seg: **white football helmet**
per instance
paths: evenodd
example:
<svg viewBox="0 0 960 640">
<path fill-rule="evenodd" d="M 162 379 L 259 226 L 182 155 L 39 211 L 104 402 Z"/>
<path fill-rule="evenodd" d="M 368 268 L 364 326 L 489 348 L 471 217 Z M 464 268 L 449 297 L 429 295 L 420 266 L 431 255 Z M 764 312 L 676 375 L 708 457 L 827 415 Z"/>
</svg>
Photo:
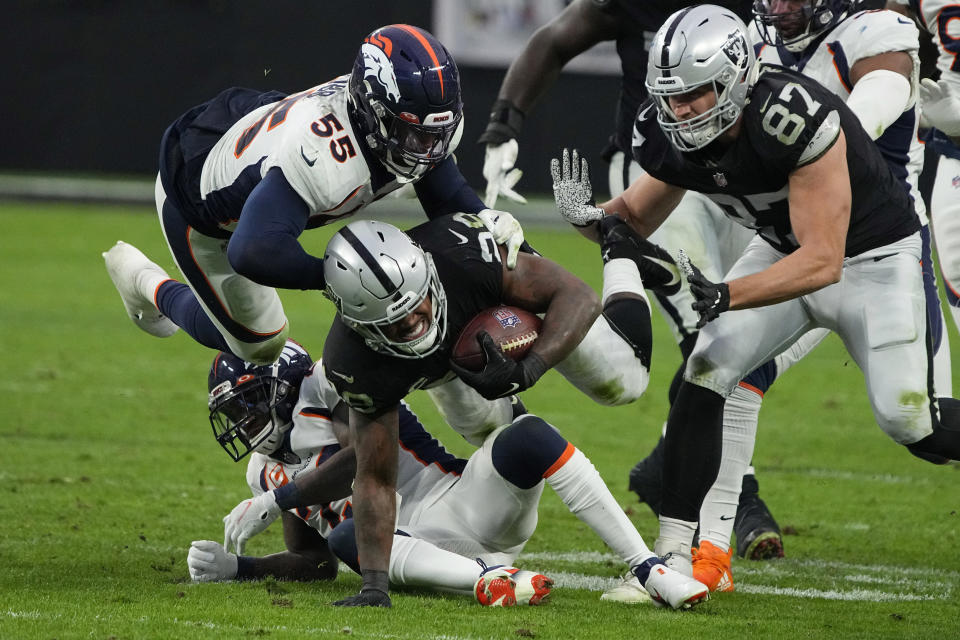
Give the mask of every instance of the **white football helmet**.
<svg viewBox="0 0 960 640">
<path fill-rule="evenodd" d="M 435 352 L 440 346 L 446 334 L 446 296 L 430 254 L 424 251 L 408 236 L 396 227 L 382 222 L 364 220 L 350 223 L 338 231 L 328 243 L 324 257 L 325 295 L 334 302 L 344 322 L 363 337 L 370 348 L 401 358 L 423 358 Z M 398 321 L 418 307 L 429 294 L 432 304 L 432 324 L 423 335 L 409 342 L 396 341 L 387 337 L 383 330 L 386 326 Z"/>
<path fill-rule="evenodd" d="M 714 5 L 699 5 L 680 10 L 671 15 L 656 34 L 650 48 L 646 84 L 649 94 L 654 97 L 658 112 L 658 123 L 671 142 L 682 151 L 691 151 L 705 147 L 736 122 L 746 102 L 749 91 L 748 77 L 757 59 L 748 39 L 745 25 L 733 11 Z M 705 85 L 710 85 L 716 96 L 716 106 L 691 119 L 678 121 L 669 103 L 669 97 L 686 93 Z"/>
</svg>

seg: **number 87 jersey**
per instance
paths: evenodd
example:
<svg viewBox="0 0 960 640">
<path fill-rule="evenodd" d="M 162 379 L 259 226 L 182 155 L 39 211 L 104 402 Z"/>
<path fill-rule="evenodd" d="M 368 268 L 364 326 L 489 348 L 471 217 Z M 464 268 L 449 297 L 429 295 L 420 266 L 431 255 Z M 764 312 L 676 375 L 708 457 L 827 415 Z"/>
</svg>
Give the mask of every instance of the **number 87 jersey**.
<svg viewBox="0 0 960 640">
<path fill-rule="evenodd" d="M 716 142 L 695 152 L 681 152 L 670 143 L 658 124 L 651 100 L 639 109 L 634 135 L 634 156 L 647 173 L 664 182 L 702 193 L 719 205 L 734 222 L 756 230 L 761 237 L 780 252 L 790 253 L 799 247 L 790 222 L 788 180 L 793 171 L 820 158 L 835 143 L 842 129 L 846 139 L 846 155 L 852 195 L 852 205 L 845 254 L 849 257 L 908 236 L 919 229 L 919 223 L 908 196 L 857 119 L 840 98 L 811 79 L 782 67 L 761 66 L 742 112 L 740 133 L 730 147 L 718 148 Z"/>
<path fill-rule="evenodd" d="M 355 131 L 348 115 L 348 76 L 342 76 L 324 84 L 259 107 L 237 120 L 212 148 L 203 165 L 200 181 L 201 196 L 210 204 L 222 198 L 208 196 L 242 188 L 244 184 L 255 183 L 271 168 L 279 167 L 290 185 L 307 204 L 311 213 L 308 227 L 320 226 L 352 213 L 399 186 L 392 176 L 374 162 L 376 177 L 371 174 L 371 166 L 364 157 L 359 139 L 360 132 Z M 239 209 L 233 206 L 232 215 L 216 215 L 219 227 L 233 231 Z"/>
</svg>

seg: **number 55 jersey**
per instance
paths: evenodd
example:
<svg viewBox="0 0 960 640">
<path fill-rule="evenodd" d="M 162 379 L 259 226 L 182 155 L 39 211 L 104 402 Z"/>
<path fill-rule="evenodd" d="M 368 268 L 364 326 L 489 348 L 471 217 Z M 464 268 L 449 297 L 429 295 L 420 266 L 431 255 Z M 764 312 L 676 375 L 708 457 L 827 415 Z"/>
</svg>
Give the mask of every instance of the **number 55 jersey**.
<svg viewBox="0 0 960 640">
<path fill-rule="evenodd" d="M 306 228 L 314 228 L 349 215 L 401 185 L 374 159 L 365 157 L 366 148 L 352 124 L 348 104 L 347 76 L 342 76 L 321 85 L 290 95 L 239 88 L 228 89 L 209 101 L 190 110 L 169 127 L 161 143 L 160 176 L 167 196 L 173 198 L 188 223 L 203 233 L 215 237 L 224 237 L 234 229 L 246 198 L 270 168 L 279 167 L 290 185 L 309 207 L 310 215 Z"/>
<path fill-rule="evenodd" d="M 761 66 L 743 111 L 740 134 L 732 144 L 722 148 L 715 142 L 696 152 L 680 153 L 666 137 L 657 122 L 655 106 L 649 100 L 638 112 L 633 141 L 634 157 L 649 174 L 664 182 L 702 193 L 718 204 L 733 221 L 752 229 L 777 250 L 788 254 L 800 247 L 790 225 L 788 176 L 795 170 L 820 158 L 835 142 L 842 130 L 846 139 L 846 155 L 852 198 L 851 212 L 844 256 L 850 257 L 910 236 L 921 226 L 905 189 L 894 175 L 875 144 L 863 130 L 857 118 L 838 97 L 813 80 L 779 66 Z"/>
</svg>

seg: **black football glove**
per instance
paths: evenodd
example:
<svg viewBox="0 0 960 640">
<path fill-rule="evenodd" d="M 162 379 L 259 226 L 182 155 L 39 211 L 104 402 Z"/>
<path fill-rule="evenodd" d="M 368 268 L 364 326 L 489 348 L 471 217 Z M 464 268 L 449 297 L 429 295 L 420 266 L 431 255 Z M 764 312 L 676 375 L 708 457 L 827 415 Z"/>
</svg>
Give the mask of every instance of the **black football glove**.
<svg viewBox="0 0 960 640">
<path fill-rule="evenodd" d="M 477 338 L 486 358 L 486 363 L 482 371 L 476 372 L 464 368 L 451 361 L 449 366 L 464 382 L 475 389 L 485 398 L 490 400 L 509 396 L 529 388 L 545 373 L 548 368 L 542 359 L 534 353 L 530 353 L 521 361 L 515 361 L 506 356 L 487 332 L 481 332 Z"/>
<path fill-rule="evenodd" d="M 700 316 L 697 326 L 698 330 L 730 308 L 730 300 L 729 287 L 725 282 L 715 283 L 709 281 L 681 250 L 679 254 L 679 261 L 681 268 L 687 275 L 687 280 L 695 299 L 691 306 Z"/>
<path fill-rule="evenodd" d="M 377 589 L 362 590 L 359 594 L 334 602 L 332 606 L 351 607 L 380 607 L 391 608 L 392 604 L 389 595 Z"/>
</svg>

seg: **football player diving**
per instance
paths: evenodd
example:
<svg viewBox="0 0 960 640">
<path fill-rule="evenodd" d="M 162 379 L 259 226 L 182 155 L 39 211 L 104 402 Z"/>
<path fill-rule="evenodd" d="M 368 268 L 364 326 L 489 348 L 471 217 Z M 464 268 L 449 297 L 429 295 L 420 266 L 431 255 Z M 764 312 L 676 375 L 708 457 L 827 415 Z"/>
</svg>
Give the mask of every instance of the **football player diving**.
<svg viewBox="0 0 960 640">
<path fill-rule="evenodd" d="M 740 478 L 749 460 L 744 447 L 721 446 L 725 400 L 746 374 L 791 346 L 804 333 L 819 326 L 838 333 L 865 376 L 869 398 L 878 426 L 913 454 L 936 464 L 960 457 L 960 414 L 956 400 L 933 394 L 921 257 L 920 223 L 909 195 L 844 100 L 809 78 L 783 68 L 758 66 L 742 20 L 722 7 L 703 5 L 675 12 L 659 30 L 652 44 L 646 84 L 652 99 L 637 114 L 634 154 L 646 173 L 604 208 L 622 215 L 642 237 L 654 231 L 688 189 L 699 190 L 720 205 L 733 220 L 758 232 L 723 282 L 713 282 L 689 264 L 688 277 L 703 324 L 668 421 L 664 444 L 663 499 L 656 550 L 670 565 L 690 573 L 691 547 L 702 503 L 723 462 L 738 469 L 730 477 Z M 566 160 L 554 188 L 568 196 L 562 200 L 563 217 L 593 234 L 605 211 L 574 195 L 590 189 Z"/>
<path fill-rule="evenodd" d="M 210 540 L 193 541 L 186 560 L 194 582 L 255 579 L 330 580 L 337 576 L 338 559 L 360 573 L 350 491 L 357 460 L 348 435 L 347 407 L 301 346 L 289 339 L 276 365 L 255 365 L 223 351 L 215 357 L 208 379 L 210 419 L 217 441 L 236 462 L 250 454 L 245 475 L 254 497 L 240 502 L 224 519 L 224 545 Z M 484 606 L 536 605 L 549 595 L 553 581 L 543 575 L 511 566 L 535 530 L 538 504 L 546 479 L 563 497 L 572 511 L 589 523 L 594 520 L 598 509 L 616 506 L 602 482 L 581 483 L 580 472 L 597 473 L 587 459 L 544 420 L 518 409 L 516 417 L 491 433 L 469 460 L 457 459 L 429 434 L 405 402 L 398 409 L 399 452 L 397 461 L 398 515 L 387 572 L 391 585 L 421 586 L 472 594 Z M 706 588 L 662 566 L 645 581 L 658 604 L 681 608 Z M 260 557 L 242 555 L 247 541 L 281 517 L 287 551 Z M 629 562 L 646 567 L 658 565 L 637 535 L 616 522 L 606 526 Z M 580 465 L 565 462 L 572 457 L 583 458 Z"/>
<path fill-rule="evenodd" d="M 103 254 L 111 277 L 132 320 L 145 332 L 165 338 L 181 328 L 199 343 L 260 364 L 272 364 L 281 352 L 290 327 L 275 288 L 323 290 L 323 260 L 307 254 L 297 239 L 302 232 L 343 218 L 411 182 L 428 218 L 459 210 L 478 214 L 498 242 L 506 243 L 511 265 L 523 241 L 522 230 L 512 215 L 487 209 L 465 181 L 452 156 L 462 134 L 463 120 L 459 72 L 451 55 L 429 32 L 399 23 L 375 30 L 364 40 L 351 73 L 291 95 L 232 87 L 182 115 L 164 133 L 160 147 L 160 168 L 156 186 L 156 203 L 162 230 L 185 283 L 176 282 L 132 245 L 120 242 Z"/>
<path fill-rule="evenodd" d="M 383 222 L 364 221 L 348 224 L 330 239 L 325 252 L 326 295 L 335 303 L 339 312 L 325 341 L 323 363 L 325 375 L 348 407 L 350 434 L 357 460 L 353 496 L 358 562 L 364 580 L 361 592 L 344 604 L 386 605 L 395 507 L 398 426 L 403 398 L 416 388 L 442 392 L 454 383 L 476 390 L 473 396 L 462 394 L 463 402 L 440 404 L 447 422 L 473 443 L 487 445 L 490 432 L 513 421 L 515 394 L 530 387 L 552 366 L 578 387 L 577 378 L 597 376 L 610 368 L 582 365 L 626 353 L 633 358 L 629 343 L 600 316 L 601 301 L 588 285 L 547 258 L 521 252 L 513 270 L 504 268 L 505 253 L 475 216 L 458 213 L 422 224 L 406 233 Z M 704 600 L 705 586 L 666 569 L 646 546 L 587 458 L 550 428 L 523 429 L 528 446 L 544 453 L 536 463 L 526 461 L 523 466 L 529 479 L 516 481 L 528 486 L 533 477 L 546 479 L 569 508 L 623 558 L 651 594 L 680 609 Z M 485 332 L 478 336 L 487 360 L 481 372 L 467 371 L 450 362 L 451 348 L 464 326 L 481 310 L 504 303 L 544 315 L 541 331 L 532 348 L 520 362 L 506 357 Z M 589 332 L 600 332 L 599 349 L 581 340 Z M 637 294 L 609 289 L 605 281 L 604 299 Z M 488 426 L 485 433 L 460 430 L 479 421 Z"/>
</svg>

